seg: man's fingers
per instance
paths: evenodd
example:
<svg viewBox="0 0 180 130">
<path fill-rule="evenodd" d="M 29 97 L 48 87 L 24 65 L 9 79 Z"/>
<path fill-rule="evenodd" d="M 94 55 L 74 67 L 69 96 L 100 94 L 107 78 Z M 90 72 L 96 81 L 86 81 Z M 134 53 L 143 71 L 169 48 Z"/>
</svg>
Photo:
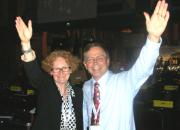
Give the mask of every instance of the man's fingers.
<svg viewBox="0 0 180 130">
<path fill-rule="evenodd" d="M 161 2 L 162 1 L 158 1 L 158 2 L 154 10 L 154 14 L 157 14 L 159 10 Z"/>
<path fill-rule="evenodd" d="M 167 11 L 165 17 L 165 21 L 167 21 L 168 22 L 170 15 L 169 11 Z"/>
<path fill-rule="evenodd" d="M 150 19 L 150 17 L 148 13 L 144 12 L 144 14 L 146 21 L 149 21 Z"/>
<path fill-rule="evenodd" d="M 158 15 L 162 15 L 164 8 L 165 4 L 165 0 L 161 1 L 159 6 Z"/>
<path fill-rule="evenodd" d="M 167 10 L 168 8 L 168 4 L 166 2 L 165 4 L 161 14 L 162 17 L 166 17 Z"/>
</svg>

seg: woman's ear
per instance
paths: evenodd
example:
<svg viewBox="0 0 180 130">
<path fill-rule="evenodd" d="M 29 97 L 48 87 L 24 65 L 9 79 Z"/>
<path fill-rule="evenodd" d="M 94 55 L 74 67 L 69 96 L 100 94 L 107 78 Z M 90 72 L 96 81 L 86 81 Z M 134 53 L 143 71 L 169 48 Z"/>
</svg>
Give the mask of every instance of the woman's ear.
<svg viewBox="0 0 180 130">
<path fill-rule="evenodd" d="M 70 67 L 70 75 L 72 73 L 72 69 Z"/>
<path fill-rule="evenodd" d="M 49 73 L 52 77 L 53 75 L 52 71 L 51 70 Z"/>
</svg>

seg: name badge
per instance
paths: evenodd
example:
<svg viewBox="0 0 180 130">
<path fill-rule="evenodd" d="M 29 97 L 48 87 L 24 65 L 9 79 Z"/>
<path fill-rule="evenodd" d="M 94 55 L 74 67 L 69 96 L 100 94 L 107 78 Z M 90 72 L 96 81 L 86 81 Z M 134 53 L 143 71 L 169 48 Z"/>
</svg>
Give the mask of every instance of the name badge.
<svg viewBox="0 0 180 130">
<path fill-rule="evenodd" d="M 100 126 L 98 125 L 91 125 L 89 130 L 100 130 Z"/>
</svg>

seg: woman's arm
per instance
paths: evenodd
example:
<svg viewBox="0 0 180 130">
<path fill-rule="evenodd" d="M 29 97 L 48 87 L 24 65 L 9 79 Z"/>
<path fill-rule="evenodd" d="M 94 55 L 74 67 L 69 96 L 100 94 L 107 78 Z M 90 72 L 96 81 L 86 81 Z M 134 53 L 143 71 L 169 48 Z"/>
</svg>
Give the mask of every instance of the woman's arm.
<svg viewBox="0 0 180 130">
<path fill-rule="evenodd" d="M 21 41 L 22 53 L 21 59 L 23 62 L 26 74 L 28 78 L 28 79 L 33 87 L 40 89 L 43 85 L 44 81 L 47 81 L 45 77 L 46 76 L 41 70 L 36 60 L 36 56 L 35 51 L 31 49 L 31 45 L 30 42 L 32 35 L 32 22 L 33 21 L 29 20 L 27 26 L 24 22 L 20 16 L 16 17 L 15 23 L 16 29 L 18 33 L 19 37 Z"/>
<path fill-rule="evenodd" d="M 30 19 L 28 22 L 28 26 L 25 24 L 21 17 L 17 16 L 19 17 L 16 17 L 15 23 L 16 29 L 18 33 L 19 37 L 21 41 L 21 45 L 23 54 L 21 57 L 21 59 L 25 62 L 29 62 L 35 59 L 36 57 L 35 53 L 31 48 L 30 40 L 32 36 L 32 22 Z"/>
</svg>

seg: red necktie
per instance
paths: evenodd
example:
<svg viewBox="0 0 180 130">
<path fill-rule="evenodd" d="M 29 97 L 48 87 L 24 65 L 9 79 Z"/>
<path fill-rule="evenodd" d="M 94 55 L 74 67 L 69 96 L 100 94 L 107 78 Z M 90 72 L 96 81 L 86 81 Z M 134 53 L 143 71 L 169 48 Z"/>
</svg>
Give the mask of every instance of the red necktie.
<svg viewBox="0 0 180 130">
<path fill-rule="evenodd" d="M 92 112 L 92 118 L 91 122 L 93 122 L 90 124 L 94 125 L 98 125 L 99 124 L 100 110 L 99 112 L 98 110 L 100 103 L 100 97 L 99 84 L 96 82 L 95 81 L 94 88 L 94 93 L 93 100 L 96 112 L 98 111 L 97 115 L 96 114 L 97 118 L 95 120 L 95 115 L 94 114 L 96 113 Z"/>
</svg>

